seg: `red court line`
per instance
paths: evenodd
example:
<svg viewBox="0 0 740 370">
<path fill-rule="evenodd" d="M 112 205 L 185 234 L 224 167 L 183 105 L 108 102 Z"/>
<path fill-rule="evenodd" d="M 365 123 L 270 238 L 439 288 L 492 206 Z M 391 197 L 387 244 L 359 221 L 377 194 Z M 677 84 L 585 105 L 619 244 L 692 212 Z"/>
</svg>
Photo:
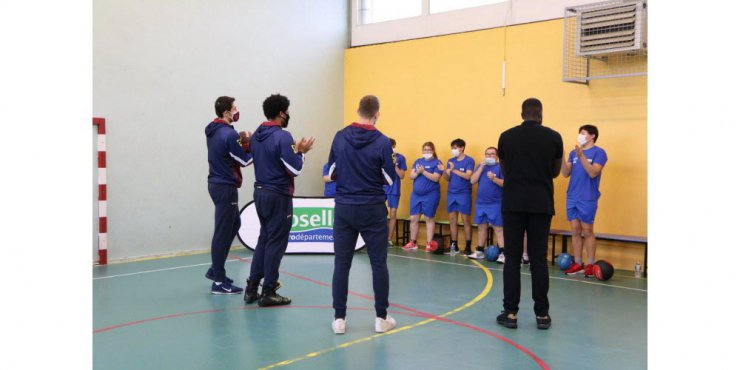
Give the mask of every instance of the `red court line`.
<svg viewBox="0 0 740 370">
<path fill-rule="evenodd" d="M 527 348 L 517 343 L 510 339 L 479 327 L 446 318 L 437 316 L 433 314 L 414 309 L 406 306 L 390 303 L 390 306 L 413 312 L 419 316 L 467 328 L 484 334 L 493 337 L 513 346 L 513 347 L 527 355 L 539 365 L 543 369 L 550 369 L 549 365 Z M 331 284 L 326 283 L 303 276 L 292 273 L 286 271 L 280 270 L 280 273 L 306 281 L 327 287 L 331 287 Z M 374 301 L 374 297 L 360 293 L 348 291 L 348 293 L 365 299 Z M 242 262 L 246 263 L 247 259 L 237 258 Z"/>
</svg>

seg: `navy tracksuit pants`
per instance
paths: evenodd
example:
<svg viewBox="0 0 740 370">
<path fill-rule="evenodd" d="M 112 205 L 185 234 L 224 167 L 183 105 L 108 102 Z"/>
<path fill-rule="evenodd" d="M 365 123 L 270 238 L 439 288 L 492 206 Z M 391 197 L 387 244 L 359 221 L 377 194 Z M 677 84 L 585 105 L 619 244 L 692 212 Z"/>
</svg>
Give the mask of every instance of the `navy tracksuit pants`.
<svg viewBox="0 0 740 370">
<path fill-rule="evenodd" d="M 277 283 L 279 276 L 279 269 L 281 261 L 287 247 L 290 230 L 292 226 L 293 205 L 291 196 L 279 193 L 262 188 L 255 188 L 254 195 L 254 200 L 258 217 L 260 222 L 260 234 L 253 255 L 249 280 L 258 282 L 264 278 L 263 286 L 269 286 Z"/>
<path fill-rule="evenodd" d="M 215 226 L 211 246 L 212 267 L 214 275 L 214 281 L 222 283 L 225 279 L 225 262 L 229 253 L 231 245 L 241 225 L 240 214 L 238 204 L 238 195 L 236 186 L 225 184 L 218 184 L 208 183 L 208 190 L 215 207 Z"/>
<path fill-rule="evenodd" d="M 372 268 L 376 316 L 385 318 L 387 314 L 389 290 L 389 275 L 387 265 L 387 236 L 388 232 L 387 217 L 387 210 L 384 203 L 366 205 L 357 205 L 335 204 L 335 217 L 333 229 L 335 260 L 332 289 L 333 297 L 333 306 L 335 310 L 335 318 L 345 318 L 349 275 L 358 235 L 361 235 L 366 245 Z"/>
</svg>

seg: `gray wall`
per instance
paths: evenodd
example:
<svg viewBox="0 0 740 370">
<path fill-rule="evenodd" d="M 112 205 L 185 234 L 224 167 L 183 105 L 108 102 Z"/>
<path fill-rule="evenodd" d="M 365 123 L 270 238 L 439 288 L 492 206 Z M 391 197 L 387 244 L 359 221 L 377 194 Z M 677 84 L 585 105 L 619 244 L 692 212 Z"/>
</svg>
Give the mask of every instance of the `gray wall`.
<svg viewBox="0 0 740 370">
<path fill-rule="evenodd" d="M 291 131 L 294 137 L 313 136 L 317 138 L 315 149 L 308 154 L 304 172 L 296 181 L 296 195 L 322 195 L 321 168 L 328 155 L 328 148 L 335 131 L 342 127 L 343 97 L 343 50 L 348 46 L 348 2 L 344 0 L 302 1 L 298 0 L 95 0 L 93 11 L 94 115 L 107 119 L 109 260 L 209 249 L 213 226 L 213 206 L 207 192 L 207 163 L 204 127 L 214 116 L 213 103 L 220 94 L 234 96 L 242 113 L 236 129 L 253 131 L 263 120 L 261 103 L 268 94 L 280 92 L 291 100 Z M 253 168 L 242 169 L 246 179 L 239 193 L 241 206 L 252 199 Z"/>
</svg>

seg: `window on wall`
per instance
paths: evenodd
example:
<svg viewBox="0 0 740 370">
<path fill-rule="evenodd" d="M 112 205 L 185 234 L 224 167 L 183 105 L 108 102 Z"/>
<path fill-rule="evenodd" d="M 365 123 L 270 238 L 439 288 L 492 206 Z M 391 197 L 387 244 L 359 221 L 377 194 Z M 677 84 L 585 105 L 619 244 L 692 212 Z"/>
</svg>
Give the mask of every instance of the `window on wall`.
<svg viewBox="0 0 740 370">
<path fill-rule="evenodd" d="M 487 5 L 506 2 L 509 0 L 430 0 L 430 13 L 432 14 L 455 10 L 470 8 Z"/>
<path fill-rule="evenodd" d="M 360 8 L 359 10 L 360 24 L 368 24 L 420 16 L 422 15 L 422 0 L 359 0 Z"/>
</svg>

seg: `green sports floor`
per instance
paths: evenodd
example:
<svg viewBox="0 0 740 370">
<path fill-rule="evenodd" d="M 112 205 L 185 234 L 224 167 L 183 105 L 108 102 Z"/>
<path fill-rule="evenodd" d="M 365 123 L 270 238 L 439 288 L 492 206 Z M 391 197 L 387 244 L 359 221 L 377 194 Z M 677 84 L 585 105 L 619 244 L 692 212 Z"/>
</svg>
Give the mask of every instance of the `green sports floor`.
<svg viewBox="0 0 740 370">
<path fill-rule="evenodd" d="M 334 335 L 330 327 L 333 316 L 331 290 L 333 257 L 324 255 L 285 255 L 281 267 L 282 294 L 293 298 L 292 306 L 268 308 L 244 304 L 241 296 L 215 296 L 210 294 L 210 281 L 203 277 L 210 264 L 210 254 L 205 254 L 93 267 L 93 360 L 95 369 L 259 369 L 263 368 L 314 369 L 641 369 L 647 368 L 647 280 L 635 278 L 629 271 L 617 271 L 611 280 L 603 282 L 578 276 L 570 278 L 554 267 L 550 271 L 550 298 L 553 326 L 547 331 L 537 330 L 532 308 L 530 275 L 523 265 L 519 329 L 508 329 L 496 324 L 495 317 L 502 308 L 502 265 L 486 261 L 472 261 L 462 256 L 442 256 L 390 247 L 388 260 L 391 282 L 389 313 L 399 322 L 395 330 L 380 335 L 373 332 L 374 317 L 371 272 L 367 254 L 361 251 L 356 254 L 351 272 L 346 335 Z M 250 250 L 235 247 L 227 263 L 227 273 L 242 288 L 249 272 Z"/>
</svg>

